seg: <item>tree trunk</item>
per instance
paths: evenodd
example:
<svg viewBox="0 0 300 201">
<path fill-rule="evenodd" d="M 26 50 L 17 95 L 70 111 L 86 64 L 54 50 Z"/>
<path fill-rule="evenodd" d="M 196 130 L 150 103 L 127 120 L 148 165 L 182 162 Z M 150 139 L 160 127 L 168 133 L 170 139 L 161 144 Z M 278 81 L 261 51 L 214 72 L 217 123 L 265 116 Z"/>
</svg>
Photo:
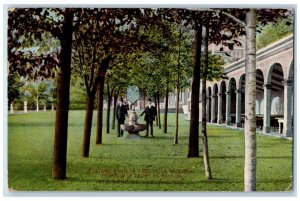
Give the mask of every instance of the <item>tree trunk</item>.
<svg viewBox="0 0 300 201">
<path fill-rule="evenodd" d="M 167 133 L 167 123 L 168 107 L 168 103 L 169 89 L 169 85 L 168 87 L 169 83 L 168 84 L 169 80 L 167 80 L 167 87 L 166 92 L 165 103 L 164 118 L 164 133 Z"/>
<path fill-rule="evenodd" d="M 160 113 L 160 94 L 158 90 L 157 95 L 157 99 L 158 105 L 157 109 L 158 123 L 159 129 L 161 129 L 161 120 L 160 116 L 161 118 Z"/>
<path fill-rule="evenodd" d="M 245 156 L 244 183 L 244 187 L 246 192 L 252 191 L 256 191 L 256 115 L 255 111 L 256 103 L 256 9 L 250 9 L 246 15 L 246 56 L 245 71 L 246 75 L 245 86 L 245 144 Z"/>
<path fill-rule="evenodd" d="M 176 102 L 176 118 L 175 129 L 174 144 L 178 144 L 178 138 L 179 122 L 179 87 L 177 87 L 177 91 Z"/>
<path fill-rule="evenodd" d="M 113 114 L 112 125 L 112 129 L 115 129 L 116 113 L 116 110 L 117 100 L 119 92 L 119 91 L 116 93 L 114 93 L 113 102 Z"/>
<path fill-rule="evenodd" d="M 69 101 L 70 88 L 71 62 L 72 43 L 73 23 L 73 12 L 71 8 L 66 8 L 64 17 L 63 28 L 62 26 L 63 32 L 61 41 L 61 51 L 59 56 L 61 64 L 57 74 L 57 104 L 55 125 L 55 129 L 54 148 L 53 154 L 52 177 L 55 179 L 60 180 L 66 178 L 66 172 L 67 150 L 67 143 L 68 123 Z"/>
<path fill-rule="evenodd" d="M 157 96 L 157 92 L 154 96 L 154 100 L 156 109 L 158 108 Z M 156 124 L 157 127 L 158 125 L 158 116 L 157 114 L 155 118 Z"/>
<path fill-rule="evenodd" d="M 143 109 L 147 108 L 146 107 L 146 93 L 144 91 L 143 96 L 143 100 L 144 98 L 143 105 Z"/>
<path fill-rule="evenodd" d="M 36 103 L 36 111 L 38 114 L 39 110 L 39 101 L 37 96 Z"/>
<path fill-rule="evenodd" d="M 200 26 L 197 26 L 195 31 L 194 44 L 195 52 L 194 50 L 193 71 L 192 85 L 191 94 L 191 118 L 190 122 L 189 139 L 188 157 L 199 157 L 199 101 L 200 79 L 200 64 L 201 52 L 202 30 L 202 26 L 200 23 Z"/>
<path fill-rule="evenodd" d="M 208 111 L 206 111 L 206 100 L 207 102 L 206 93 L 206 81 L 207 77 L 208 59 L 208 45 L 209 29 L 208 24 L 207 22 L 205 29 L 203 37 L 204 41 L 204 48 L 205 62 L 202 69 L 202 127 L 202 132 L 203 152 L 203 158 L 205 173 L 206 178 L 208 179 L 212 179 L 212 174 L 209 159 L 208 147 L 207 128 L 206 129 L 207 126 L 206 121 L 207 123 L 206 115 Z"/>
<path fill-rule="evenodd" d="M 180 26 L 179 35 L 178 46 L 178 50 L 177 67 L 177 88 L 176 105 L 176 118 L 175 129 L 174 144 L 178 144 L 178 129 L 179 109 L 179 104 L 180 88 L 180 52 L 181 42 L 181 28 Z"/>
<path fill-rule="evenodd" d="M 113 91 L 111 92 L 110 93 L 109 80 L 107 83 L 107 112 L 106 127 L 106 133 L 109 134 L 110 130 L 110 114 L 111 104 Z"/>
<path fill-rule="evenodd" d="M 99 81 L 98 86 L 98 106 L 97 123 L 97 127 L 96 140 L 96 144 L 102 144 L 102 136 L 103 118 L 103 101 L 104 87 L 104 83 L 105 79 L 104 76 L 102 76 Z"/>
<path fill-rule="evenodd" d="M 86 100 L 86 112 L 85 117 L 84 132 L 83 145 L 82 152 L 82 156 L 85 157 L 89 157 L 90 142 L 91 134 L 92 122 L 93 118 L 94 102 L 95 98 L 95 94 L 88 94 Z"/>
</svg>

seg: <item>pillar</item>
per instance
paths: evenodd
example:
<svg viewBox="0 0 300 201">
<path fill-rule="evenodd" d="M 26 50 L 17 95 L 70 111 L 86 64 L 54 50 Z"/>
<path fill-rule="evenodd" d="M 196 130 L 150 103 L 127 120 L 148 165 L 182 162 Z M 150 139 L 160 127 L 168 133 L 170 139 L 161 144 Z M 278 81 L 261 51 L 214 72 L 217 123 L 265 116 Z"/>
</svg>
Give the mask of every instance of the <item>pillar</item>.
<svg viewBox="0 0 300 201">
<path fill-rule="evenodd" d="M 36 112 L 39 112 L 39 103 L 37 99 L 36 104 Z"/>
<path fill-rule="evenodd" d="M 241 100 L 242 102 L 241 97 L 241 90 L 238 89 L 234 92 L 236 92 L 236 127 L 241 127 Z"/>
<path fill-rule="evenodd" d="M 222 98 L 223 94 L 221 93 L 220 93 L 218 95 L 218 110 L 217 119 L 217 123 L 220 124 L 222 123 Z"/>
<path fill-rule="evenodd" d="M 29 112 L 27 110 L 27 101 L 24 101 L 24 113 L 25 113 Z"/>
<path fill-rule="evenodd" d="M 46 112 L 46 105 L 44 105 L 44 112 Z"/>
<path fill-rule="evenodd" d="M 14 113 L 13 104 L 12 102 L 10 105 L 10 113 L 13 114 Z"/>
<path fill-rule="evenodd" d="M 207 97 L 206 102 L 206 122 L 209 122 L 209 103 L 210 97 Z"/>
<path fill-rule="evenodd" d="M 270 124 L 271 108 L 271 91 L 272 87 L 271 84 L 265 84 L 264 87 L 264 110 L 263 127 L 263 132 L 268 133 L 270 132 Z"/>
<path fill-rule="evenodd" d="M 226 93 L 226 125 L 231 125 L 231 92 L 229 91 L 227 92 Z"/>
<path fill-rule="evenodd" d="M 293 95 L 292 97 L 293 85 L 293 81 L 291 80 L 286 80 L 282 82 L 284 86 L 284 112 L 283 129 L 283 135 L 290 137 L 293 135 L 292 128 L 292 101 Z"/>
<path fill-rule="evenodd" d="M 51 107 L 52 112 L 54 109 L 54 104 L 52 102 Z"/>
<path fill-rule="evenodd" d="M 213 95 L 211 97 L 211 123 L 216 123 L 215 120 L 215 110 L 216 104 L 215 106 L 216 101 L 216 97 L 217 96 Z"/>
</svg>

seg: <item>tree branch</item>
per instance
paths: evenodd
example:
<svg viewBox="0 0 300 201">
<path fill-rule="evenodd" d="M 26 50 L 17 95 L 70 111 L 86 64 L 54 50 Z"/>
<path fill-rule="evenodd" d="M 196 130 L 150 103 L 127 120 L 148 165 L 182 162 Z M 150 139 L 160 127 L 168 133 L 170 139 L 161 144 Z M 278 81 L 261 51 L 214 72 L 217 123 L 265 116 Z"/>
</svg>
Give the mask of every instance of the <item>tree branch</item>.
<svg viewBox="0 0 300 201">
<path fill-rule="evenodd" d="M 214 12 L 221 13 L 225 15 L 233 20 L 245 28 L 246 28 L 246 23 L 242 21 L 234 16 L 227 12 L 221 11 L 223 10 L 213 9 L 208 8 L 198 9 L 192 9 L 192 8 L 189 10 L 201 11 L 206 12 L 204 11 L 209 12 Z"/>
</svg>

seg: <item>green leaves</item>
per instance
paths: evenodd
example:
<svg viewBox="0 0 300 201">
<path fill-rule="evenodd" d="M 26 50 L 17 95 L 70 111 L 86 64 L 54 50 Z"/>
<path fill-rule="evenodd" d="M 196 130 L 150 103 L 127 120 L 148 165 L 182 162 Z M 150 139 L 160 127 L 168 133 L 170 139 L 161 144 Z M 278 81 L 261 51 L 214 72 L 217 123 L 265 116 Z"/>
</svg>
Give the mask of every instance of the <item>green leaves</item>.
<svg viewBox="0 0 300 201">
<path fill-rule="evenodd" d="M 277 23 L 270 23 L 265 26 L 261 28 L 261 33 L 257 35 L 257 48 L 260 49 L 288 35 L 293 33 L 293 27 L 292 18 L 288 18 L 288 19 L 278 21 Z"/>
</svg>

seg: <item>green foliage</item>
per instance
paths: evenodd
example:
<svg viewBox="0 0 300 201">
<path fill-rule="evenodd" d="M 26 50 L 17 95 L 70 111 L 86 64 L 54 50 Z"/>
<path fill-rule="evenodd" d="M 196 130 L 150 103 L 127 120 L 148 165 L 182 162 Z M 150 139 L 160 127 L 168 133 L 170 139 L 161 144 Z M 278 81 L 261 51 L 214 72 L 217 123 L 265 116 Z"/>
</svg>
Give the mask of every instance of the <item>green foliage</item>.
<svg viewBox="0 0 300 201">
<path fill-rule="evenodd" d="M 29 108 L 31 104 L 29 103 L 34 103 L 37 101 L 41 103 L 42 105 L 46 105 L 49 103 L 54 103 L 55 89 L 55 84 L 53 80 L 39 80 L 35 81 L 30 81 L 25 84 L 22 88 L 22 99 L 28 101 Z"/>
<path fill-rule="evenodd" d="M 224 71 L 223 67 L 225 63 L 225 62 L 222 56 L 220 55 L 211 54 L 209 51 L 208 57 L 208 61 L 207 76 L 207 80 L 210 81 L 222 79 L 222 78 L 224 75 Z M 204 64 L 204 56 L 202 53 L 201 60 L 201 64 Z"/>
<path fill-rule="evenodd" d="M 37 80 L 37 76 L 42 77 L 55 77 L 55 68 L 58 63 L 58 55 L 60 51 L 60 44 L 59 39 L 62 33 L 62 31 L 60 27 L 63 19 L 63 10 L 52 8 L 15 8 L 9 9 L 8 16 L 8 57 L 10 73 L 18 72 L 22 76 L 28 76 Z M 39 74 L 34 73 L 38 70 Z"/>
<path fill-rule="evenodd" d="M 173 23 L 165 22 L 165 26 L 168 27 L 167 31 L 157 26 L 151 26 L 147 33 L 151 39 L 161 44 L 163 48 L 155 51 L 141 52 L 138 59 L 133 64 L 132 75 L 134 76 L 132 79 L 132 84 L 138 86 L 139 88 L 145 95 L 152 96 L 159 91 L 162 95 L 166 90 L 168 86 L 170 92 L 174 90 L 177 82 L 178 48 L 179 40 L 181 41 L 180 56 L 180 88 L 185 88 L 189 86 L 189 79 L 192 73 L 191 63 L 192 63 L 191 49 L 192 37 L 189 29 L 182 27 L 181 26 L 182 32 L 181 38 L 179 38 L 179 25 Z"/>
<path fill-rule="evenodd" d="M 22 88 L 23 84 L 20 80 L 20 78 L 16 73 L 14 74 L 9 74 L 8 77 L 8 105 L 9 105 L 15 100 L 19 98 L 20 98 L 21 94 L 20 89 L 21 86 Z"/>
<path fill-rule="evenodd" d="M 86 88 L 84 85 L 83 81 L 80 77 L 76 76 L 73 75 L 71 78 L 70 93 L 70 102 L 69 106 L 70 110 L 84 110 L 86 107 L 86 97 L 87 95 Z"/>
<path fill-rule="evenodd" d="M 85 111 L 71 111 L 69 115 L 68 156 L 68 163 L 67 167 L 68 177 L 65 181 L 56 181 L 51 178 L 51 167 L 53 147 L 55 112 L 21 114 L 21 115 L 8 115 L 8 187 L 20 191 L 147 191 L 187 191 L 206 192 L 216 191 L 220 192 L 227 191 L 235 192 L 239 191 L 243 192 L 244 148 L 244 136 L 243 131 L 221 127 L 208 126 L 208 133 L 210 157 L 214 179 L 208 181 L 203 173 L 203 162 L 198 158 L 186 158 L 188 139 L 189 122 L 183 120 L 183 113 L 179 117 L 179 144 L 174 147 L 172 133 L 174 133 L 175 126 L 175 114 L 169 114 L 168 134 L 163 134 L 161 130 L 154 126 L 154 138 L 142 138 L 138 140 L 121 139 L 117 137 L 117 130 L 111 130 L 111 134 L 103 136 L 103 146 L 95 145 L 95 133 L 92 131 L 90 158 L 86 159 L 81 157 L 80 145 L 82 141 L 82 134 Z M 292 181 L 293 169 L 292 157 L 293 145 L 292 141 L 257 134 L 257 191 L 285 191 Z M 97 114 L 94 114 L 93 126 L 95 126 Z M 146 134 L 141 132 L 142 137 Z"/>
<path fill-rule="evenodd" d="M 291 18 L 287 18 L 289 19 L 281 20 L 276 23 L 269 23 L 265 26 L 262 29 L 261 33 L 257 34 L 257 48 L 260 49 L 274 42 L 283 38 L 288 35 L 292 34 L 293 32 L 293 19 Z"/>
</svg>

